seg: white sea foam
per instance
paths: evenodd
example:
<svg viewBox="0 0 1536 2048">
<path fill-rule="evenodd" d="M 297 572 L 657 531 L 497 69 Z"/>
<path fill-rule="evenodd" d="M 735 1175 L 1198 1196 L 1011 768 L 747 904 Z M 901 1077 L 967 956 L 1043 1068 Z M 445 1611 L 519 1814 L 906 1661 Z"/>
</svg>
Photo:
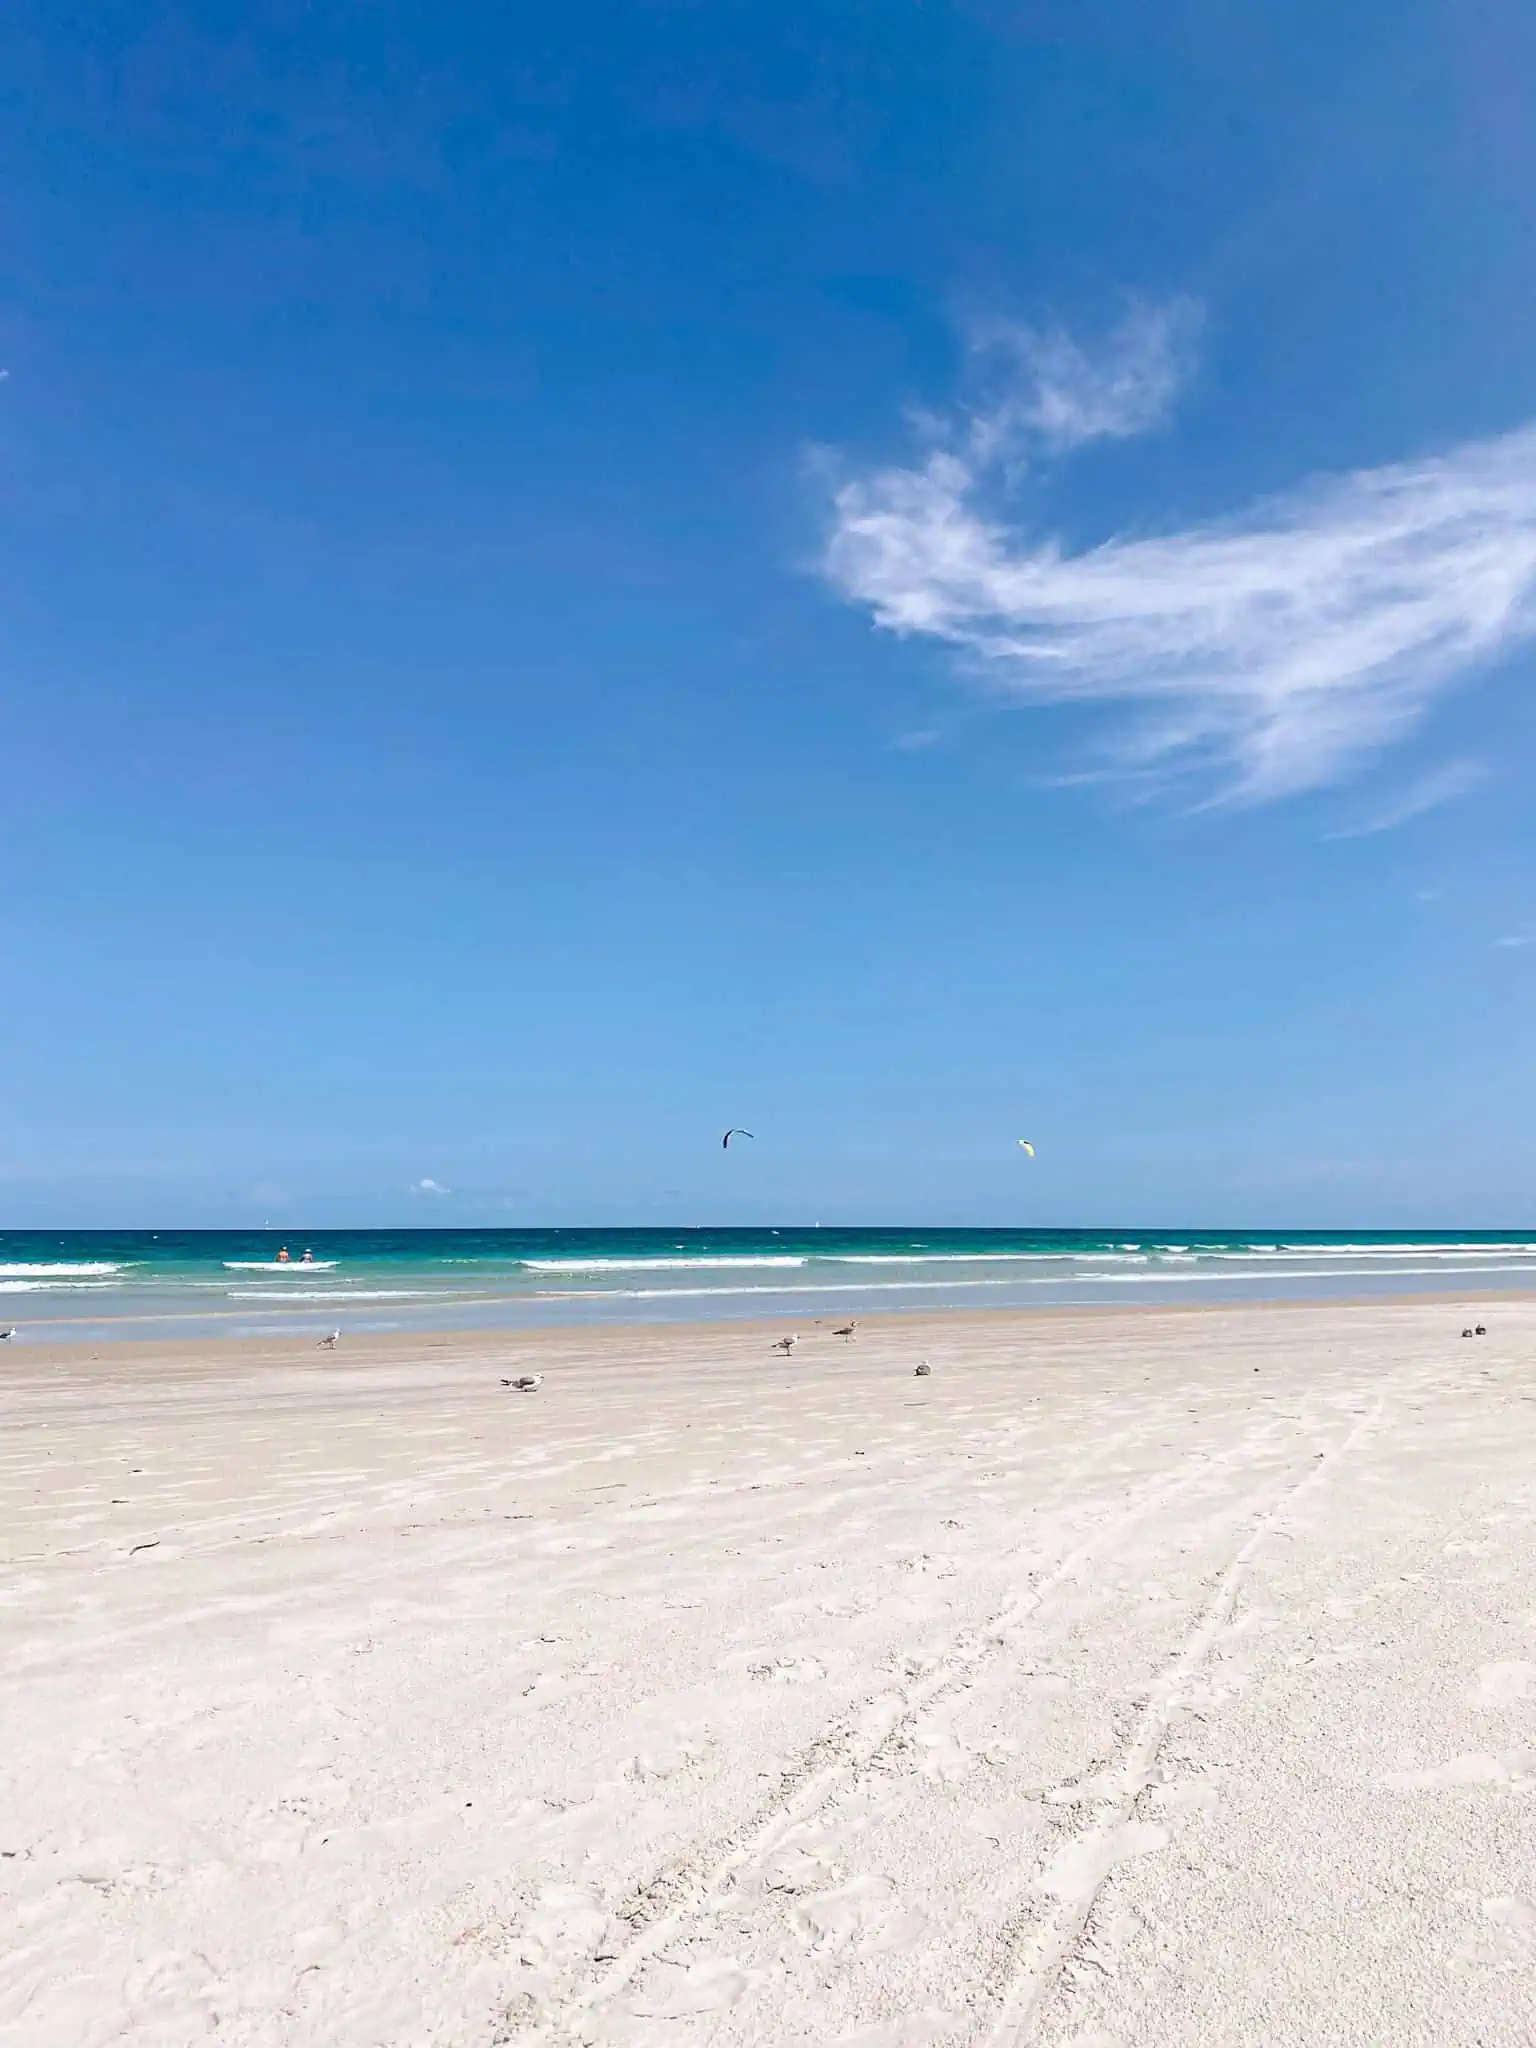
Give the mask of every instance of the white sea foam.
<svg viewBox="0 0 1536 2048">
<path fill-rule="evenodd" d="M 82 1278 L 108 1275 L 124 1270 L 124 1262 L 91 1261 L 87 1262 L 25 1262 L 0 1265 L 0 1280 L 22 1280 L 58 1278 Z"/>
<path fill-rule="evenodd" d="M 286 1275 L 302 1275 L 333 1269 L 339 1262 L 335 1260 L 306 1260 L 294 1259 L 286 1262 L 270 1261 L 222 1261 L 225 1270 Z"/>
<path fill-rule="evenodd" d="M 1287 1281 L 1348 1278 L 1370 1279 L 1456 1275 L 1507 1275 L 1512 1269 L 1507 1265 L 1467 1264 L 1459 1265 L 1402 1266 L 1384 1273 L 1380 1267 L 1359 1265 L 1333 1268 L 1298 1266 L 1280 1273 L 1269 1269 L 1258 1271 L 1227 1271 L 1216 1273 L 1149 1271 L 1137 1274 L 1083 1274 L 1063 1276 L 1042 1276 L 1030 1285 L 1070 1284 L 1074 1281 L 1103 1285 L 1124 1284 L 1208 1284 L 1217 1279 L 1224 1285 L 1247 1281 L 1272 1285 Z"/>
<path fill-rule="evenodd" d="M 874 1293 L 1072 1286 L 1150 1286 L 1207 1285 L 1217 1276 L 1193 1271 L 1172 1272 L 1143 1269 L 1133 1273 L 1096 1273 L 1038 1274 L 1027 1277 L 1000 1276 L 986 1279 L 874 1280 L 865 1283 L 809 1281 L 787 1285 L 753 1283 L 721 1287 L 673 1287 L 554 1291 L 542 1290 L 533 1298 L 579 1300 L 640 1300 L 759 1295 L 793 1295 L 811 1300 L 831 1294 L 869 1295 Z M 1227 1271 L 1220 1276 L 1223 1285 L 1248 1284 L 1273 1286 L 1278 1282 L 1347 1279 L 1369 1280 L 1382 1277 L 1379 1267 L 1299 1267 L 1289 1273 Z M 1402 1267 L 1388 1277 L 1488 1276 L 1509 1272 L 1508 1266 L 1471 1265 Z"/>
<path fill-rule="evenodd" d="M 819 1257 L 817 1263 L 863 1265 L 1021 1264 L 1143 1264 L 1151 1257 L 1159 1255 L 1126 1248 L 1100 1251 L 1023 1251 L 966 1253 L 830 1254 Z"/>
<path fill-rule="evenodd" d="M 1409 1256 L 1453 1259 L 1474 1256 L 1499 1260 L 1528 1261 L 1536 1252 L 1536 1244 L 1485 1244 L 1471 1243 L 1378 1245 L 1349 1243 L 1284 1246 L 1228 1246 L 1180 1245 L 1147 1249 L 1127 1245 L 1111 1250 L 1089 1250 L 859 1254 L 819 1255 L 817 1263 L 864 1265 L 909 1265 L 1006 1263 L 1065 1264 L 1078 1269 L 1096 1265 L 1204 1262 L 1223 1264 L 1250 1261 L 1292 1262 L 1305 1259 L 1338 1257 L 1396 1259 Z"/>
<path fill-rule="evenodd" d="M 1307 1245 L 1282 1245 L 1246 1249 L 1228 1248 L 1218 1251 L 1197 1248 L 1199 1256 L 1262 1259 L 1284 1259 L 1339 1256 L 1397 1258 L 1409 1255 L 1450 1258 L 1471 1255 L 1499 1258 L 1529 1258 L 1536 1253 L 1536 1242 L 1489 1243 L 1467 1242 L 1374 1244 L 1345 1242 Z"/>
<path fill-rule="evenodd" d="M 813 1299 L 830 1294 L 851 1294 L 866 1295 L 879 1292 L 992 1287 L 1004 1287 L 1014 1283 L 1002 1277 L 988 1280 L 949 1280 L 852 1283 L 803 1283 L 799 1285 L 778 1285 L 750 1283 L 732 1287 L 676 1287 L 635 1289 L 541 1291 L 533 1298 L 575 1300 L 675 1299 L 698 1297 L 737 1297 L 751 1295 L 795 1295 Z"/>
<path fill-rule="evenodd" d="M 365 1290 L 341 1288 L 325 1290 L 287 1290 L 280 1298 L 284 1304 L 296 1301 L 337 1302 L 357 1302 L 387 1300 L 432 1299 L 427 1290 Z M 226 1291 L 226 1298 L 232 1300 L 259 1300 L 271 1302 L 274 1298 L 270 1290 L 233 1288 Z"/>
<path fill-rule="evenodd" d="M 595 1274 L 630 1271 L 657 1272 L 673 1270 L 712 1270 L 760 1268 L 798 1268 L 808 1263 L 808 1257 L 787 1255 L 703 1255 L 678 1259 L 663 1257 L 573 1259 L 569 1260 L 529 1259 L 521 1263 L 530 1271 L 559 1274 Z"/>
<path fill-rule="evenodd" d="M 874 1254 L 818 1254 L 817 1263 L 864 1265 L 922 1265 L 955 1263 L 972 1264 L 1006 1262 L 1015 1263 L 1076 1261 L 1085 1258 L 1107 1258 L 1117 1256 L 1113 1253 L 1085 1253 L 1063 1250 L 1055 1251 L 963 1252 L 921 1252 Z"/>
<path fill-rule="evenodd" d="M 0 1293 L 87 1291 L 98 1291 L 111 1285 L 108 1279 L 68 1279 L 51 1278 L 47 1279 L 0 1279 Z"/>
<path fill-rule="evenodd" d="M 1294 1263 L 1299 1260 L 1345 1257 L 1399 1261 L 1410 1256 L 1455 1260 L 1470 1256 L 1501 1261 L 1526 1261 L 1536 1254 L 1536 1243 L 1489 1244 L 1465 1243 L 1429 1244 L 1203 1245 L 1196 1241 L 1149 1248 L 1140 1243 L 1123 1243 L 1112 1248 L 951 1251 L 916 1250 L 880 1253 L 817 1252 L 800 1255 L 715 1254 L 711 1255 L 526 1259 L 520 1265 L 531 1274 L 574 1277 L 612 1274 L 802 1268 L 806 1266 L 913 1267 L 996 1265 L 1068 1267 L 1072 1277 L 1092 1277 L 1092 1269 L 1186 1263 L 1224 1267 L 1249 1261 Z"/>
</svg>

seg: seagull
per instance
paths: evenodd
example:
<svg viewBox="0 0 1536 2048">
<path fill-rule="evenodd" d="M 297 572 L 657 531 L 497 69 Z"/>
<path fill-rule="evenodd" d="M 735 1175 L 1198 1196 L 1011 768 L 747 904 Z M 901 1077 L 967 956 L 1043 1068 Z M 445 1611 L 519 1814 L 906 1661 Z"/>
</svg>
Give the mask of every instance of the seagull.
<svg viewBox="0 0 1536 2048">
<path fill-rule="evenodd" d="M 14 1339 L 18 1333 L 16 1327 L 9 1327 L 0 1332 L 0 1341 L 8 1341 Z"/>
<path fill-rule="evenodd" d="M 923 1360 L 915 1369 L 915 1376 L 931 1376 L 931 1365 L 927 1360 Z"/>
<path fill-rule="evenodd" d="M 775 1342 L 772 1349 L 787 1356 L 792 1352 L 798 1342 L 798 1338 L 795 1334 L 780 1339 Z"/>
<path fill-rule="evenodd" d="M 542 1384 L 543 1373 L 533 1373 L 510 1378 L 502 1378 L 501 1385 L 525 1393 L 537 1392 Z"/>
<path fill-rule="evenodd" d="M 846 1340 L 852 1340 L 856 1334 L 857 1322 L 852 1320 L 849 1324 L 836 1328 L 832 1333 Z"/>
<path fill-rule="evenodd" d="M 338 1328 L 320 1340 L 317 1348 L 334 1349 L 339 1342 L 341 1332 Z"/>
</svg>

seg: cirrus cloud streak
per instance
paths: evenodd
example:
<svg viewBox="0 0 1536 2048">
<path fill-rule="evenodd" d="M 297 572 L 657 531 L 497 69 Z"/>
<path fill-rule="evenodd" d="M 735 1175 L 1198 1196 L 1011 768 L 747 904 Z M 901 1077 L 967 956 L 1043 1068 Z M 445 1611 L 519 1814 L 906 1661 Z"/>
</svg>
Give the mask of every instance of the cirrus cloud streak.
<svg viewBox="0 0 1536 2048">
<path fill-rule="evenodd" d="M 1121 708 L 1101 739 L 1104 775 L 1155 790 L 1193 777 L 1219 801 L 1259 803 L 1340 782 L 1415 728 L 1439 695 L 1533 634 L 1536 616 L 1536 426 L 1426 459 L 1327 478 L 1231 518 L 1152 537 L 1117 538 L 1078 552 L 1018 533 L 997 506 L 987 465 L 972 452 L 935 451 L 922 462 L 846 478 L 837 489 L 824 569 L 837 588 L 886 630 L 947 643 L 1003 697 L 1024 703 L 1096 704 Z"/>
</svg>

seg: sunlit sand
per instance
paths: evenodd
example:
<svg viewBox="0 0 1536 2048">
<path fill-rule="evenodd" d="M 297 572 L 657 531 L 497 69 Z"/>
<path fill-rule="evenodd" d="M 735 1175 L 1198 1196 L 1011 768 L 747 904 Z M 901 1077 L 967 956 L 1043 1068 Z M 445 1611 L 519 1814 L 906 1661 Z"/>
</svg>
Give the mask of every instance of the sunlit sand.
<svg viewBox="0 0 1536 2048">
<path fill-rule="evenodd" d="M 1335 2043 L 1518 2048 L 1536 2038 L 1536 1303 L 1500 1302 L 865 1320 L 851 1342 L 828 1320 L 776 1355 L 783 1324 L 247 1345 L 8 1350 L 0 1367 L 5 1578 L 0 1618 L 0 2038 L 33 2048 L 232 2042 L 247 2048 L 502 2048 L 521 2042 L 870 2048 Z"/>
</svg>

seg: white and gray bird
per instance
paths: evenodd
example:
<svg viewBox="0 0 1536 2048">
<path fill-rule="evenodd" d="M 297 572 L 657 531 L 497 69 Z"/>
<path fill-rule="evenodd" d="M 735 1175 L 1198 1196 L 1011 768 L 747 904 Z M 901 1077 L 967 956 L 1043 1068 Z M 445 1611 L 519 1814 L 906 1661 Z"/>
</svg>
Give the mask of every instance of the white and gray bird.
<svg viewBox="0 0 1536 2048">
<path fill-rule="evenodd" d="M 836 1328 L 833 1334 L 847 1341 L 851 1341 L 855 1336 L 858 1325 L 856 1321 L 850 1321 L 847 1325 Z"/>
<path fill-rule="evenodd" d="M 501 1380 L 502 1386 L 526 1393 L 537 1392 L 542 1385 L 543 1373 L 531 1373 Z"/>
<path fill-rule="evenodd" d="M 787 1356 L 792 1352 L 798 1342 L 798 1336 L 790 1335 L 775 1341 L 772 1349 Z"/>
<path fill-rule="evenodd" d="M 923 1360 L 915 1369 L 915 1376 L 930 1376 L 932 1369 L 930 1364 L 927 1360 Z"/>
<path fill-rule="evenodd" d="M 342 1332 L 338 1329 L 333 1331 L 319 1341 L 317 1348 L 334 1349 L 338 1344 Z"/>
<path fill-rule="evenodd" d="M 18 1333 L 16 1327 L 9 1327 L 0 1332 L 0 1341 L 8 1341 L 14 1339 Z"/>
</svg>

